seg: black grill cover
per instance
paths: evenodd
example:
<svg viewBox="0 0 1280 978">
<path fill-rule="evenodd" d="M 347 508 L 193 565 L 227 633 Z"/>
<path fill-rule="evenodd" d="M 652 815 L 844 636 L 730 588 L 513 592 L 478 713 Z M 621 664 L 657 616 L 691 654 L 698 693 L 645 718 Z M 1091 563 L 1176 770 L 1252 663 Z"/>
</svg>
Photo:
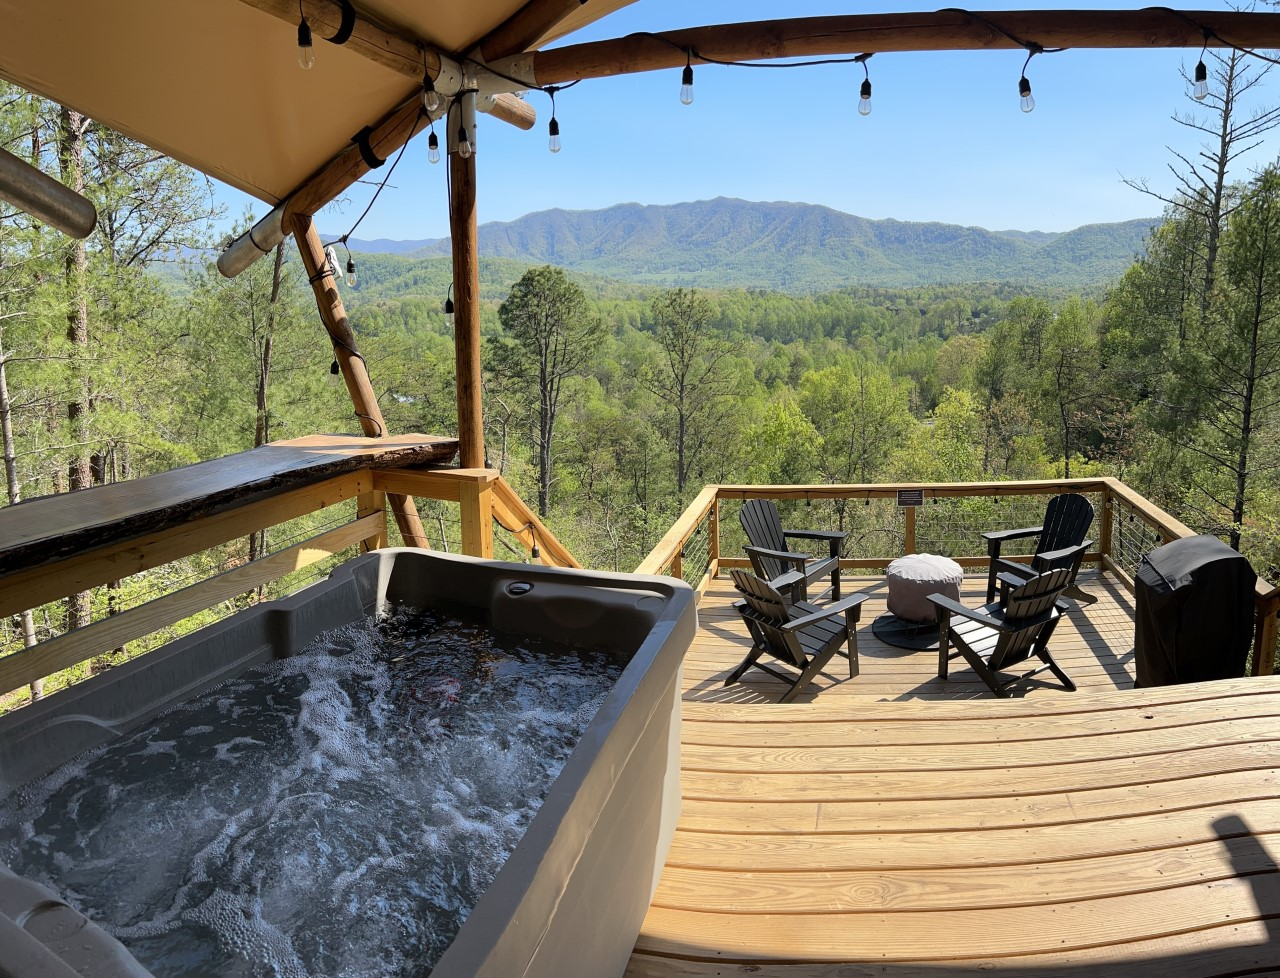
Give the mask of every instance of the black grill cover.
<svg viewBox="0 0 1280 978">
<path fill-rule="evenodd" d="M 1153 550 L 1144 560 L 1135 578 L 1135 656 L 1138 688 L 1243 676 L 1254 628 L 1254 593 L 1256 576 L 1246 558 L 1215 537 L 1204 535 L 1180 539 Z"/>
</svg>

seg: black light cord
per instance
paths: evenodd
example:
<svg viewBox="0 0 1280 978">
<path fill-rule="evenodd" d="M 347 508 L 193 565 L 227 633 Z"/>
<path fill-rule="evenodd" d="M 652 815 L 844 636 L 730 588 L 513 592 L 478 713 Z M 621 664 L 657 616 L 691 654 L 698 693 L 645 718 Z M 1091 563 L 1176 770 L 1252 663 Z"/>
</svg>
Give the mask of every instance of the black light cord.
<svg viewBox="0 0 1280 978">
<path fill-rule="evenodd" d="M 379 184 L 368 204 L 350 229 L 336 240 L 324 244 L 324 248 L 340 242 L 351 256 L 347 244 L 349 237 L 353 235 L 372 208 L 387 184 L 404 155 L 410 141 L 418 131 L 423 113 L 419 113 L 414 122 L 413 126 L 383 179 Z"/>
<path fill-rule="evenodd" d="M 1200 31 L 1205 39 L 1205 46 L 1202 50 L 1202 57 L 1209 40 L 1216 40 L 1225 47 L 1274 65 L 1280 65 L 1280 60 L 1263 54 L 1253 49 L 1236 44 L 1224 38 L 1211 28 L 1204 25 L 1187 16 L 1185 12 L 1171 8 L 1161 6 L 1142 8 L 1149 11 L 1160 11 L 1171 14 Z"/>
</svg>

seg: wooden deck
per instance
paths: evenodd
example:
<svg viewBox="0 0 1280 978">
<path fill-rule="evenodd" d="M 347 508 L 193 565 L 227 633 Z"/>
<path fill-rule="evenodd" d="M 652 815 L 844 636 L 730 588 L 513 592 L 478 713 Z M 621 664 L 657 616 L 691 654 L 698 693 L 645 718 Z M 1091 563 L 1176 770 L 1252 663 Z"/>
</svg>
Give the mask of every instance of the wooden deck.
<svg viewBox="0 0 1280 978">
<path fill-rule="evenodd" d="M 801 703 L 777 705 L 781 685 L 766 677 L 725 689 L 722 678 L 745 652 L 745 632 L 729 607 L 732 589 L 715 581 L 702 603 L 700 637 L 686 659 L 682 762 L 683 812 L 669 858 L 626 974 L 632 978 L 699 978 L 750 974 L 805 978 L 950 978 L 965 974 L 1138 976 L 1280 974 L 1280 679 L 1271 678 L 1133 691 L 1132 626 L 1129 596 L 1113 580 L 1081 577 L 1099 603 L 1071 613 L 1052 646 L 1082 690 L 1068 694 L 1050 680 L 1031 683 L 1022 699 L 996 700 L 967 670 L 955 669 L 951 683 L 936 681 L 936 652 L 891 650 L 874 640 L 869 624 L 883 609 L 883 581 L 860 581 L 870 592 L 859 633 L 863 674 L 849 681 L 840 658 Z M 966 601 L 976 597 L 985 580 L 966 578 Z"/>
</svg>

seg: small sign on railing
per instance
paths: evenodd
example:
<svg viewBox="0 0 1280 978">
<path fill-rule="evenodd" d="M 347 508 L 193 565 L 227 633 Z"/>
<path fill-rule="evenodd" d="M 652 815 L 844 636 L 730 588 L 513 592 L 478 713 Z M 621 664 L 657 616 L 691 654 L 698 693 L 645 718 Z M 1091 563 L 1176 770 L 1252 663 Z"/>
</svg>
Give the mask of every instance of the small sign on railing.
<svg viewBox="0 0 1280 978">
<path fill-rule="evenodd" d="M 898 507 L 915 507 L 922 506 L 924 501 L 924 489 L 899 489 L 896 493 Z"/>
</svg>

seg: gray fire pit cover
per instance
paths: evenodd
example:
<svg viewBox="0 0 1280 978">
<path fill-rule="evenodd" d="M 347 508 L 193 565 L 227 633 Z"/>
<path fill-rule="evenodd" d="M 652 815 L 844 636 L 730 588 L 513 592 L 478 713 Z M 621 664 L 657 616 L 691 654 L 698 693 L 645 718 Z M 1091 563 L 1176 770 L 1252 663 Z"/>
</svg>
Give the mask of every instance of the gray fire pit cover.
<svg viewBox="0 0 1280 978">
<path fill-rule="evenodd" d="M 888 590 L 887 607 L 890 612 L 900 618 L 916 622 L 936 621 L 936 608 L 927 600 L 930 594 L 942 594 L 959 601 L 963 570 L 955 561 L 942 556 L 927 554 L 914 554 L 898 558 L 890 563 L 886 572 Z"/>
</svg>

